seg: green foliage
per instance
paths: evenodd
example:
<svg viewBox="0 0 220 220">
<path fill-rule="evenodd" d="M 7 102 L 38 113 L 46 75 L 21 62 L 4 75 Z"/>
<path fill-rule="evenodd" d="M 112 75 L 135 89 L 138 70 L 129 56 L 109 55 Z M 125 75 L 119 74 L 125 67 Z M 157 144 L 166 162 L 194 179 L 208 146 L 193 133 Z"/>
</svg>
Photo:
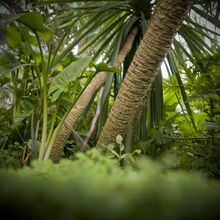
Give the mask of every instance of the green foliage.
<svg viewBox="0 0 220 220">
<path fill-rule="evenodd" d="M 0 152 L 0 168 L 20 168 L 21 166 L 21 159 L 22 157 L 20 149 L 16 148 L 14 149 L 10 149 L 10 148 L 6 150 L 5 149 L 1 149 Z"/>
<path fill-rule="evenodd" d="M 9 106 L 7 102 L 2 104 L 4 115 L 7 115 L 7 120 L 8 124 L 7 131 L 0 132 L 0 143 L 6 148 L 15 141 L 23 142 L 22 146 L 31 139 L 32 157 L 36 158 L 40 152 L 41 160 L 45 152 L 50 149 L 57 133 L 57 126 L 61 125 L 68 111 L 77 99 L 77 95 L 81 93 L 85 87 L 95 74 L 94 70 L 84 74 L 85 68 L 90 67 L 91 57 L 77 58 L 72 54 L 71 50 L 65 52 L 65 57 L 61 54 L 72 30 L 67 30 L 63 37 L 57 37 L 63 30 L 58 28 L 55 20 L 48 25 L 53 26 L 53 30 L 46 25 L 44 17 L 39 12 L 29 12 L 24 14 L 19 14 L 15 16 L 8 15 L 9 23 L 6 29 L 5 36 L 7 44 L 7 50 L 3 49 L 0 50 L 0 58 L 1 62 L 0 69 L 1 73 L 0 80 L 0 84 L 5 89 L 1 96 L 5 99 L 10 95 L 12 100 Z M 112 70 L 108 65 L 97 65 L 93 62 L 92 66 L 97 66 L 100 72 L 107 69 Z M 54 64 L 56 59 L 60 59 L 58 63 Z M 5 140 L 7 137 L 9 141 Z"/>
<path fill-rule="evenodd" d="M 139 142 L 136 146 L 141 148 L 144 151 L 142 152 L 152 157 L 157 157 L 161 155 L 162 153 L 166 152 L 170 149 L 172 148 L 172 147 L 175 143 L 175 139 L 178 139 L 179 135 L 178 131 L 176 130 L 174 126 L 170 125 L 162 125 L 159 127 L 157 127 L 153 129 L 151 129 L 147 137 L 147 139 L 148 140 Z"/>
<path fill-rule="evenodd" d="M 211 142 L 206 141 L 205 143 L 196 144 L 199 145 L 191 150 L 193 158 L 192 163 L 192 168 L 197 170 L 201 170 L 208 174 L 209 176 L 217 178 L 220 178 L 220 144 L 216 143 L 214 144 Z"/>
<path fill-rule="evenodd" d="M 184 219 L 219 219 L 220 190 L 220 186 L 213 182 L 209 182 L 197 174 L 187 174 L 183 172 L 172 172 L 167 169 L 171 166 L 168 162 L 166 166 L 153 162 L 145 158 L 138 160 L 135 168 L 127 166 L 122 169 L 117 165 L 117 161 L 104 156 L 97 150 L 94 149 L 82 154 L 78 154 L 78 160 L 72 161 L 63 160 L 58 164 L 54 164 L 50 161 L 34 161 L 31 166 L 18 171 L 1 171 L 0 176 L 1 180 L 0 185 L 0 204 L 1 214 L 10 219 L 48 219 L 138 219 L 152 219 L 157 220 Z"/>
<path fill-rule="evenodd" d="M 79 53 L 89 53 L 95 61 L 101 57 L 111 65 L 102 62 L 98 64 L 91 63 L 97 72 L 102 71 L 113 72 L 118 74 L 109 74 L 105 87 L 97 131 L 99 133 L 104 124 L 109 110 L 117 94 L 122 81 L 154 10 L 156 1 L 142 0 L 110 1 L 89 1 L 75 1 L 71 4 L 63 4 L 59 3 L 49 5 L 45 2 L 46 8 L 32 8 L 31 12 L 16 14 L 1 14 L 1 18 L 7 18 L 8 24 L 5 32 L 5 36 L 8 47 L 0 50 L 0 95 L 1 99 L 0 108 L 0 122 L 2 126 L 0 133 L 0 145 L 4 150 L 2 155 L 9 155 L 10 162 L 12 153 L 7 151 L 18 141 L 23 147 L 29 143 L 32 147 L 33 154 L 39 150 L 41 136 L 46 136 L 41 142 L 41 146 L 49 146 L 53 136 L 56 126 L 60 122 L 86 86 L 95 74 L 94 71 L 83 72 L 89 62 L 89 58 L 76 59 L 71 52 L 74 46 L 79 46 Z M 200 57 L 200 53 L 212 52 L 218 43 L 215 38 L 220 34 L 205 27 L 189 16 L 184 23 L 179 32 L 179 36 L 175 39 L 166 61 L 168 71 L 171 76 L 169 80 L 165 81 L 162 89 L 162 81 L 160 73 L 152 86 L 151 98 L 144 110 L 140 122 L 133 131 L 135 137 L 133 142 L 141 140 L 135 147 L 142 149 L 144 153 L 154 157 L 169 150 L 179 154 L 181 167 L 185 166 L 191 169 L 200 169 L 219 177 L 219 155 L 216 136 L 220 134 L 220 102 L 219 87 L 220 83 L 219 74 L 219 53 Z M 126 41 L 128 34 L 137 23 L 140 29 L 134 43 L 131 51 L 123 64 L 124 72 L 113 66 L 118 53 Z M 219 27 L 219 10 L 214 10 L 220 6 L 213 2 L 205 15 L 202 1 L 195 1 L 193 11 L 215 25 Z M 112 145 L 105 146 L 111 154 L 120 161 L 133 161 L 140 152 L 138 150 L 131 153 L 124 152 L 125 147 L 119 136 L 117 142 L 121 149 L 117 153 Z M 87 117 L 82 117 L 83 123 L 79 123 L 77 132 L 81 137 L 85 137 L 94 113 L 96 101 L 95 96 L 86 110 Z M 78 141 L 71 140 L 69 145 L 74 146 L 73 152 L 80 149 Z M 202 144 L 200 140 L 186 140 L 192 136 L 207 138 Z M 186 67 L 185 62 L 186 58 L 194 65 L 190 68 Z M 160 123 L 163 116 L 163 108 L 165 113 L 165 120 Z M 12 95 L 12 102 L 5 101 Z M 44 1 L 39 1 L 40 6 L 44 5 Z M 164 91 L 164 107 L 163 100 L 162 91 Z M 182 42 L 187 45 L 187 49 L 183 46 Z M 16 154 L 16 146 L 12 149 Z M 90 142 L 95 144 L 95 138 Z"/>
<path fill-rule="evenodd" d="M 146 143 L 149 143 L 147 149 L 151 149 L 155 150 L 159 144 L 160 147 L 164 146 L 169 150 L 175 153 L 179 156 L 180 164 L 180 168 L 201 170 L 211 177 L 218 178 L 220 177 L 219 172 L 220 156 L 219 147 L 219 136 L 220 132 L 219 127 L 219 120 L 220 114 L 219 110 L 220 104 L 220 95 L 219 91 L 220 85 L 220 79 L 219 75 L 220 67 L 220 55 L 218 51 L 214 54 L 201 54 L 195 58 L 191 67 L 187 67 L 184 65 L 179 70 L 184 85 L 185 93 L 188 97 L 188 103 L 192 109 L 192 113 L 197 130 L 196 133 L 189 118 L 188 112 L 184 106 L 184 100 L 181 99 L 180 92 L 177 81 L 174 77 L 172 77 L 164 82 L 164 98 L 165 120 L 160 124 L 160 128 L 152 131 L 151 139 Z M 147 154 L 153 155 L 152 151 Z M 145 146 L 145 153 L 146 151 L 146 144 Z"/>
<path fill-rule="evenodd" d="M 195 60 L 195 66 L 192 70 L 190 75 L 190 71 L 187 71 L 189 78 L 193 83 L 190 89 L 192 92 L 194 100 L 199 100 L 200 102 L 196 103 L 195 107 L 200 111 L 204 111 L 207 115 L 204 125 L 207 129 L 205 130 L 211 135 L 215 135 L 220 134 L 220 128 L 219 130 L 220 120 L 220 78 L 219 74 L 220 68 L 220 53 L 218 51 L 213 55 L 204 55 L 199 58 Z M 187 83 L 191 86 L 190 82 Z"/>
<path fill-rule="evenodd" d="M 96 72 L 99 72 L 103 71 L 108 72 L 112 72 L 119 73 L 119 69 L 116 67 L 112 67 L 103 62 L 100 62 L 102 63 L 94 64 L 94 66 L 96 70 Z"/>
<path fill-rule="evenodd" d="M 30 13 L 21 14 L 17 20 L 19 22 L 23 24 L 29 28 L 33 31 L 39 34 L 39 36 L 46 40 L 50 40 L 53 35 L 53 30 L 48 27 L 44 24 L 44 18 L 39 13 L 35 12 L 28 12 Z"/>
<path fill-rule="evenodd" d="M 19 32 L 15 26 L 9 26 L 6 31 L 6 38 L 8 46 L 12 48 L 15 48 L 20 46 L 21 38 L 22 37 L 20 32 Z"/>
<path fill-rule="evenodd" d="M 187 100 L 181 97 L 181 92 L 177 81 L 173 75 L 170 79 L 164 81 L 164 94 L 165 114 L 167 119 L 178 127 L 179 131 L 182 135 L 189 136 L 209 135 L 218 134 L 219 108 L 220 98 L 219 94 L 220 82 L 219 74 L 220 68 L 219 64 L 220 60 L 219 52 L 213 54 L 200 54 L 200 56 L 195 57 L 191 67 L 187 67 L 184 65 L 179 68 L 179 73 L 178 73 L 181 77 L 183 82 L 184 92 L 187 96 Z M 186 100 L 189 106 L 190 105 L 192 117 L 194 118 L 195 125 L 198 130 L 193 129 L 192 123 L 190 119 L 189 111 L 186 109 L 185 104 Z"/>
<path fill-rule="evenodd" d="M 134 150 L 136 151 L 126 153 L 125 150 L 125 146 L 123 143 L 123 138 L 121 135 L 117 135 L 116 140 L 116 142 L 119 147 L 116 149 L 118 149 L 118 153 L 115 149 L 114 150 L 115 146 L 111 144 L 107 145 L 102 145 L 101 148 L 101 152 L 106 156 L 110 158 L 116 158 L 121 166 L 124 165 L 129 165 L 127 164 L 134 166 L 136 162 L 137 157 L 141 154 L 141 150 L 139 149 Z"/>
<path fill-rule="evenodd" d="M 49 89 L 48 94 L 52 94 L 52 102 L 56 101 L 63 92 L 67 92 L 69 88 L 69 84 L 77 79 L 82 73 L 89 64 L 91 60 L 91 57 L 84 57 L 74 62 L 69 65 L 61 72 L 56 76 L 54 78 L 51 84 Z"/>
<path fill-rule="evenodd" d="M 217 138 L 214 143 L 211 139 L 202 138 L 194 139 L 186 139 L 175 141 L 173 146 L 174 147 L 170 150 L 177 155 L 179 162 L 179 168 L 189 170 L 198 170 L 202 172 L 209 177 L 213 178 L 218 179 L 220 178 L 220 152 L 219 147 L 220 149 L 219 141 Z"/>
</svg>

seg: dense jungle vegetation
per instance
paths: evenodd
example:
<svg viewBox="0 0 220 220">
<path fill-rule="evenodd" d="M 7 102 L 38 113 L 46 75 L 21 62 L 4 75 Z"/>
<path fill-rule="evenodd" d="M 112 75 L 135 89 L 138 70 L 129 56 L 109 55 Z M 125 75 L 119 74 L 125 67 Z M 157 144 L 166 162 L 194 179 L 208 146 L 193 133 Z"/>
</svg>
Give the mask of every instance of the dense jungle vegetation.
<svg viewBox="0 0 220 220">
<path fill-rule="evenodd" d="M 220 26 L 220 2 L 216 0 L 95 0 L 0 0 L 0 151 L 0 207 L 2 219 L 150 219 L 154 220 L 177 219 L 220 219 Z"/>
</svg>

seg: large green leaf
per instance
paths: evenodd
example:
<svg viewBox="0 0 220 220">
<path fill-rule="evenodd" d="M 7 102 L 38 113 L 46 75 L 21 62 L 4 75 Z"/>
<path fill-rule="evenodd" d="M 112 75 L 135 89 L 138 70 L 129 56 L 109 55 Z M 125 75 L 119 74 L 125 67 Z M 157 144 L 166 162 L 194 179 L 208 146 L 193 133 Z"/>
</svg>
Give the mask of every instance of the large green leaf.
<svg viewBox="0 0 220 220">
<path fill-rule="evenodd" d="M 46 40 L 50 40 L 53 34 L 53 33 L 52 29 L 51 29 L 44 24 L 44 20 L 42 16 L 39 13 L 35 12 L 29 12 L 31 13 L 26 13 L 21 15 L 17 20 L 19 22 L 30 28 L 33 31 L 38 33 L 40 37 L 41 37 Z"/>
<path fill-rule="evenodd" d="M 19 47 L 19 46 L 21 42 L 21 34 L 17 29 L 15 26 L 9 26 L 6 30 L 6 37 L 7 45 L 8 43 L 9 47 L 14 48 Z"/>
<path fill-rule="evenodd" d="M 78 78 L 79 76 L 89 64 L 91 61 L 91 57 L 84 57 L 74 62 L 68 66 L 59 74 L 53 80 L 49 89 L 49 94 L 52 94 L 53 92 L 52 98 L 52 102 L 56 101 L 62 92 L 67 92 L 69 84 Z"/>
</svg>

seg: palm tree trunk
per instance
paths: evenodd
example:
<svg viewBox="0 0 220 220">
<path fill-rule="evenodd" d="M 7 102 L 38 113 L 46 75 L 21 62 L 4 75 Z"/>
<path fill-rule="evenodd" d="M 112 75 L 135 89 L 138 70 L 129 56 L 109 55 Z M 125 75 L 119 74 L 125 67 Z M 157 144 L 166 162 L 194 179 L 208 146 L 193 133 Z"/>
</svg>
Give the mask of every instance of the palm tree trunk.
<svg viewBox="0 0 220 220">
<path fill-rule="evenodd" d="M 69 138 L 71 133 L 72 128 L 73 128 L 81 114 L 82 114 L 88 105 L 91 99 L 97 90 L 104 84 L 108 74 L 107 72 L 100 72 L 95 76 L 87 87 L 81 95 L 80 97 L 67 116 L 64 122 L 62 127 L 60 129 L 53 146 L 50 154 L 50 158 L 55 162 L 59 161 L 59 160 L 64 149 L 64 146 L 66 142 Z M 118 66 L 122 64 L 130 50 L 133 44 L 135 38 L 138 32 L 138 28 L 139 27 L 135 26 L 134 27 L 128 36 L 126 41 L 119 53 L 116 62 L 116 66 Z"/>
<path fill-rule="evenodd" d="M 189 9 L 192 4 L 192 0 L 159 0 L 156 7 L 155 12 L 149 24 L 148 28 L 140 45 L 137 50 L 135 55 L 128 70 L 117 97 L 104 127 L 99 138 L 97 145 L 115 143 L 115 139 L 118 134 L 122 135 L 125 139 L 126 133 L 142 103 L 144 103 L 147 98 L 150 94 L 150 91 L 158 70 L 168 51 L 176 34 L 182 23 Z"/>
</svg>

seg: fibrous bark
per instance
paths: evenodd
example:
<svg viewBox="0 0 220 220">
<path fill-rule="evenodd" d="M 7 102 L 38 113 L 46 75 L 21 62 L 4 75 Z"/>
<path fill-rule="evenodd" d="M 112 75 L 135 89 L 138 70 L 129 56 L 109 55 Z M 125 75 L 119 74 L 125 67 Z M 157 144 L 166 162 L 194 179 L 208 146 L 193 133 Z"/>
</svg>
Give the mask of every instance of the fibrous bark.
<svg viewBox="0 0 220 220">
<path fill-rule="evenodd" d="M 102 86 L 99 91 L 99 97 L 98 99 L 96 111 L 92 121 L 91 124 L 90 128 L 86 137 L 81 147 L 81 151 L 84 151 L 85 150 L 87 145 L 88 145 L 88 143 L 96 128 L 97 123 L 99 118 L 100 112 L 101 114 L 102 99 L 104 92 L 104 86 Z"/>
<path fill-rule="evenodd" d="M 142 103 L 144 103 L 147 98 L 150 94 L 151 87 L 158 70 L 168 51 L 176 34 L 184 19 L 192 3 L 192 0 L 160 0 L 157 4 L 154 14 L 149 24 L 148 28 L 140 45 L 137 50 L 125 77 L 115 102 L 112 108 L 108 118 L 99 138 L 97 145 L 115 143 L 116 136 L 120 134 L 124 137 L 136 114 Z"/>
<path fill-rule="evenodd" d="M 108 74 L 107 72 L 100 72 L 94 77 L 86 88 L 81 95 L 75 104 L 66 118 L 61 128 L 60 129 L 53 146 L 50 154 L 50 158 L 55 162 L 59 161 L 59 160 L 64 149 L 64 146 L 66 142 L 69 138 L 71 133 L 72 128 L 73 128 L 81 114 L 82 114 L 88 105 L 91 99 L 97 90 L 104 84 Z M 135 26 L 134 27 L 128 36 L 126 41 L 120 51 L 116 60 L 116 66 L 118 66 L 122 64 L 130 50 L 133 44 L 135 38 L 138 32 L 138 28 L 139 27 Z"/>
</svg>

